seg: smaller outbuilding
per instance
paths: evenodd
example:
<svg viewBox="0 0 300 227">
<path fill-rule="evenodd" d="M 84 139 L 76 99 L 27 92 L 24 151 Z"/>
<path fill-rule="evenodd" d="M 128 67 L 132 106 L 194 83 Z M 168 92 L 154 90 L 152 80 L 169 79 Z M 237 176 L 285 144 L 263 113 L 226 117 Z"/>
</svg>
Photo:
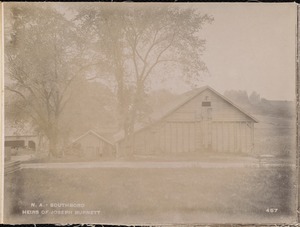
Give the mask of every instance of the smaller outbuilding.
<svg viewBox="0 0 300 227">
<path fill-rule="evenodd" d="M 26 124 L 21 127 L 19 126 L 13 125 L 8 122 L 5 125 L 4 133 L 5 137 L 5 141 L 4 144 L 5 148 L 18 149 L 16 150 L 29 149 L 35 152 L 38 148 L 39 142 L 39 137 L 29 124 Z"/>
<path fill-rule="evenodd" d="M 72 148 L 79 152 L 81 157 L 89 157 L 91 158 L 96 157 L 109 156 L 114 155 L 115 151 L 115 149 L 113 143 L 111 142 L 106 138 L 100 135 L 94 131 L 93 130 L 89 130 L 89 131 L 85 133 L 77 138 L 72 142 Z"/>
<path fill-rule="evenodd" d="M 10 136 L 5 136 L 5 147 L 18 148 L 28 148 L 35 151 L 36 150 L 36 146 L 38 143 L 38 137 L 35 135 L 8 135 Z"/>
</svg>

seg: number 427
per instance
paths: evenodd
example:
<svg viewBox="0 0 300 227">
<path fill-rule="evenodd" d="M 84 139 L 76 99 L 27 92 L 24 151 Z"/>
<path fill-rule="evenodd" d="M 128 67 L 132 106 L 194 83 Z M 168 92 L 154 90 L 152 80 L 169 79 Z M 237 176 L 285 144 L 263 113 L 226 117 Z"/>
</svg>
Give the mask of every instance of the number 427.
<svg viewBox="0 0 300 227">
<path fill-rule="evenodd" d="M 278 210 L 278 208 L 268 208 L 267 207 L 266 212 L 271 213 L 276 213 Z"/>
</svg>

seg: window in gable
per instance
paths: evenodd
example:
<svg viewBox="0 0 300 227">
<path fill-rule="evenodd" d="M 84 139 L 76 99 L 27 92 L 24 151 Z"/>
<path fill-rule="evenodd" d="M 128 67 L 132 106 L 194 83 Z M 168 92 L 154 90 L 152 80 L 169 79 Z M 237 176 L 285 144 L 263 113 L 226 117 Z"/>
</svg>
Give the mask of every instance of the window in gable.
<svg viewBox="0 0 300 227">
<path fill-rule="evenodd" d="M 211 106 L 211 102 L 207 101 L 203 101 L 202 104 L 202 106 L 209 107 Z"/>
</svg>

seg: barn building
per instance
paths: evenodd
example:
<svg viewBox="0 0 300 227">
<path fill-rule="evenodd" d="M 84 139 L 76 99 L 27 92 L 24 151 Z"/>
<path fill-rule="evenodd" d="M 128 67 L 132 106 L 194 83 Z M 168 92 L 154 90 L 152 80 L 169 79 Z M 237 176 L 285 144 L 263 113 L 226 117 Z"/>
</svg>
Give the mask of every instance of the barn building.
<svg viewBox="0 0 300 227">
<path fill-rule="evenodd" d="M 150 115 L 146 123 L 135 125 L 134 132 L 132 139 L 132 152 L 135 154 L 155 154 L 163 152 L 168 153 L 199 152 L 222 152 L 226 153 L 230 152 L 249 153 L 253 150 L 254 144 L 254 123 L 258 122 L 254 117 L 244 111 L 218 92 L 208 86 L 204 86 L 185 93 L 181 95 L 172 102 L 164 106 L 158 111 Z M 118 152 L 119 153 L 126 149 L 126 145 L 123 132 L 119 132 L 115 136 Z"/>
<path fill-rule="evenodd" d="M 85 133 L 76 139 L 74 140 L 72 144 L 74 148 L 78 148 L 80 150 L 81 156 L 86 157 L 100 157 L 107 154 L 113 154 L 114 152 L 114 147 L 113 143 L 109 141 L 109 140 L 92 130 L 89 130 L 89 131 Z"/>
</svg>

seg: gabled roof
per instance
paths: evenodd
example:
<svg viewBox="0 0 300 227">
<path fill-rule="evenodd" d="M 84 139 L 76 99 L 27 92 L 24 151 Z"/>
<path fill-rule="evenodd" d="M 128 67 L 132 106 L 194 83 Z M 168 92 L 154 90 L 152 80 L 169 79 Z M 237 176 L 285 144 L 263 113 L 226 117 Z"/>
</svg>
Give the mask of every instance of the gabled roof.
<svg viewBox="0 0 300 227">
<path fill-rule="evenodd" d="M 213 92 L 219 96 L 224 100 L 226 101 L 241 112 L 242 113 L 247 116 L 251 119 L 256 123 L 260 122 L 256 119 L 256 118 L 246 111 L 232 102 L 232 101 L 221 94 L 212 88 L 207 86 L 208 90 L 209 89 Z"/>
<path fill-rule="evenodd" d="M 113 143 L 109 141 L 109 140 L 95 132 L 96 131 L 90 130 L 88 131 L 74 140 L 73 141 L 72 143 L 74 143 L 86 136 L 90 134 L 92 134 L 99 138 L 100 139 L 111 145 L 113 145 Z"/>
<path fill-rule="evenodd" d="M 139 123 L 135 124 L 134 128 L 134 132 L 136 132 L 157 122 L 168 116 L 175 111 L 192 99 L 200 94 L 204 91 L 208 89 L 224 100 L 230 104 L 242 113 L 247 116 L 256 123 L 258 123 L 258 120 L 241 108 L 239 107 L 227 98 L 210 87 L 208 86 L 204 86 L 184 93 L 175 98 L 175 100 L 170 102 L 163 106 L 158 110 L 154 112 L 148 116 L 148 121 L 144 123 Z M 115 141 L 119 141 L 123 139 L 124 135 L 124 130 L 120 130 L 114 137 Z"/>
</svg>

